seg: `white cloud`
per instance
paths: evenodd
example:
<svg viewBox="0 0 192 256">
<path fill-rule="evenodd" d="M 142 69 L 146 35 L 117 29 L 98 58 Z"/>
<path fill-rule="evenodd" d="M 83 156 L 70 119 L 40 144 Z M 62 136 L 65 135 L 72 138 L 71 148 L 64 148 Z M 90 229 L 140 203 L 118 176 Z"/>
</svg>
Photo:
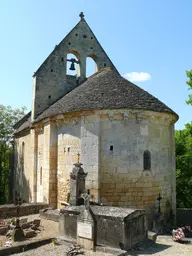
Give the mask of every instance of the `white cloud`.
<svg viewBox="0 0 192 256">
<path fill-rule="evenodd" d="M 141 82 L 146 81 L 150 79 L 151 79 L 151 75 L 149 73 L 143 72 L 129 72 L 131 73 L 127 73 L 123 75 L 125 78 L 132 82 Z"/>
</svg>

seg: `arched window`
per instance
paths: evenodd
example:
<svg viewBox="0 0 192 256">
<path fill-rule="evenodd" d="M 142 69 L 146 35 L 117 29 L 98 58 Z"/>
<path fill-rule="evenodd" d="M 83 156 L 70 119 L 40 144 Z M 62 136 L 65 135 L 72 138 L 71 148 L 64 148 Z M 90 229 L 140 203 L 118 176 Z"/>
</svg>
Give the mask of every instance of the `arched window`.
<svg viewBox="0 0 192 256">
<path fill-rule="evenodd" d="M 78 74 L 79 70 L 78 55 L 77 53 L 76 55 L 74 51 L 74 53 L 72 52 L 70 53 L 68 53 L 67 56 L 66 70 L 66 74 L 68 75 L 75 76 Z"/>
<path fill-rule="evenodd" d="M 88 77 L 92 75 L 98 71 L 96 62 L 95 61 L 95 56 L 88 56 L 86 59 L 86 77 Z"/>
<path fill-rule="evenodd" d="M 150 170 L 151 168 L 151 154 L 147 149 L 145 152 L 144 150 L 143 159 L 143 166 L 144 170 Z"/>
<path fill-rule="evenodd" d="M 24 164 L 25 158 L 24 160 L 25 156 L 25 144 L 26 143 L 22 142 L 21 156 L 21 167 L 23 172 L 24 170 Z"/>
</svg>

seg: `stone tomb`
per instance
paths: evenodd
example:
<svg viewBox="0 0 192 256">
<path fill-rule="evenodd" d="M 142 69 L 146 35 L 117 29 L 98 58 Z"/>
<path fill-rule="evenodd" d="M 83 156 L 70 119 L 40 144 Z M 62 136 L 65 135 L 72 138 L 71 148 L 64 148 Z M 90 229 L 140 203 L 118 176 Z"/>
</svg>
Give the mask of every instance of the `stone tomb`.
<svg viewBox="0 0 192 256">
<path fill-rule="evenodd" d="M 91 207 L 96 223 L 96 239 L 95 241 L 96 245 L 118 248 L 125 250 L 132 248 L 135 245 L 143 241 L 147 238 L 147 223 L 146 219 L 145 210 L 137 210 L 133 209 L 116 207 L 106 206 L 95 206 Z"/>
<path fill-rule="evenodd" d="M 95 246 L 103 246 L 117 248 L 126 250 L 143 241 L 147 238 L 147 226 L 146 219 L 145 210 L 138 210 L 125 208 L 106 206 L 90 206 L 89 211 L 92 217 L 93 222 L 89 221 L 88 217 L 86 221 L 81 221 L 81 216 L 84 215 L 85 210 L 84 206 L 69 206 L 61 210 L 60 222 L 59 227 L 61 237 L 62 235 L 65 239 L 80 242 L 84 247 L 92 249 Z"/>
<path fill-rule="evenodd" d="M 77 240 L 78 244 L 81 244 L 85 249 L 94 250 L 95 244 L 95 222 L 92 211 L 88 208 L 85 207 L 83 211 L 79 214 L 77 221 Z"/>
</svg>

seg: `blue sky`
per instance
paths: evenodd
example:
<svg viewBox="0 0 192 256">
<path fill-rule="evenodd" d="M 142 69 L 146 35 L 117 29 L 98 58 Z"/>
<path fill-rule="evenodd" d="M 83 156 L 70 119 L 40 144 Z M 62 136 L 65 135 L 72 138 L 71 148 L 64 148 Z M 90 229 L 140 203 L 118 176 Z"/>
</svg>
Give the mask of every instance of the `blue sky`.
<svg viewBox="0 0 192 256">
<path fill-rule="evenodd" d="M 121 74 L 136 80 L 135 83 L 155 96 L 166 104 L 179 114 L 180 118 L 176 125 L 176 129 L 180 129 L 184 128 L 184 124 L 191 121 L 192 106 L 188 106 L 185 101 L 189 92 L 186 83 L 186 70 L 192 69 L 192 37 L 191 28 L 192 18 L 191 14 L 192 6 L 192 0 L 181 1 L 177 0 L 131 0 L 105 1 L 75 0 L 71 1 L 59 0 L 35 0 L 31 1 L 27 0 L 0 0 L 0 72 L 1 76 L 0 83 L 0 104 L 9 105 L 13 107 L 27 106 L 29 111 L 31 108 L 32 96 L 33 74 L 54 48 L 75 25 L 79 20 L 79 14 L 82 10 L 85 14 L 85 18 L 103 47 Z M 136 72 L 133 76 L 132 72 Z"/>
</svg>

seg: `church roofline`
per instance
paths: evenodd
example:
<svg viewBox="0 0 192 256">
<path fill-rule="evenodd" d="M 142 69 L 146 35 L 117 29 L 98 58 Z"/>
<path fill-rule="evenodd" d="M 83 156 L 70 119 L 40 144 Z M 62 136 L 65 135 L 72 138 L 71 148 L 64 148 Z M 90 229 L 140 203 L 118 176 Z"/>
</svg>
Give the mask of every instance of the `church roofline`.
<svg viewBox="0 0 192 256">
<path fill-rule="evenodd" d="M 29 112 L 18 121 L 13 125 L 13 128 L 16 129 L 20 127 L 24 122 L 26 122 L 31 115 L 31 111 Z"/>
<path fill-rule="evenodd" d="M 175 112 L 155 97 L 146 91 L 122 77 L 116 71 L 111 68 L 106 68 L 102 70 L 91 76 L 79 86 L 70 92 L 59 99 L 40 114 L 36 118 L 32 123 L 36 123 L 44 119 L 58 114 L 71 113 L 77 112 L 94 110 L 115 109 L 124 109 L 145 110 L 164 113 L 175 115 L 177 121 L 179 117 Z"/>
</svg>

